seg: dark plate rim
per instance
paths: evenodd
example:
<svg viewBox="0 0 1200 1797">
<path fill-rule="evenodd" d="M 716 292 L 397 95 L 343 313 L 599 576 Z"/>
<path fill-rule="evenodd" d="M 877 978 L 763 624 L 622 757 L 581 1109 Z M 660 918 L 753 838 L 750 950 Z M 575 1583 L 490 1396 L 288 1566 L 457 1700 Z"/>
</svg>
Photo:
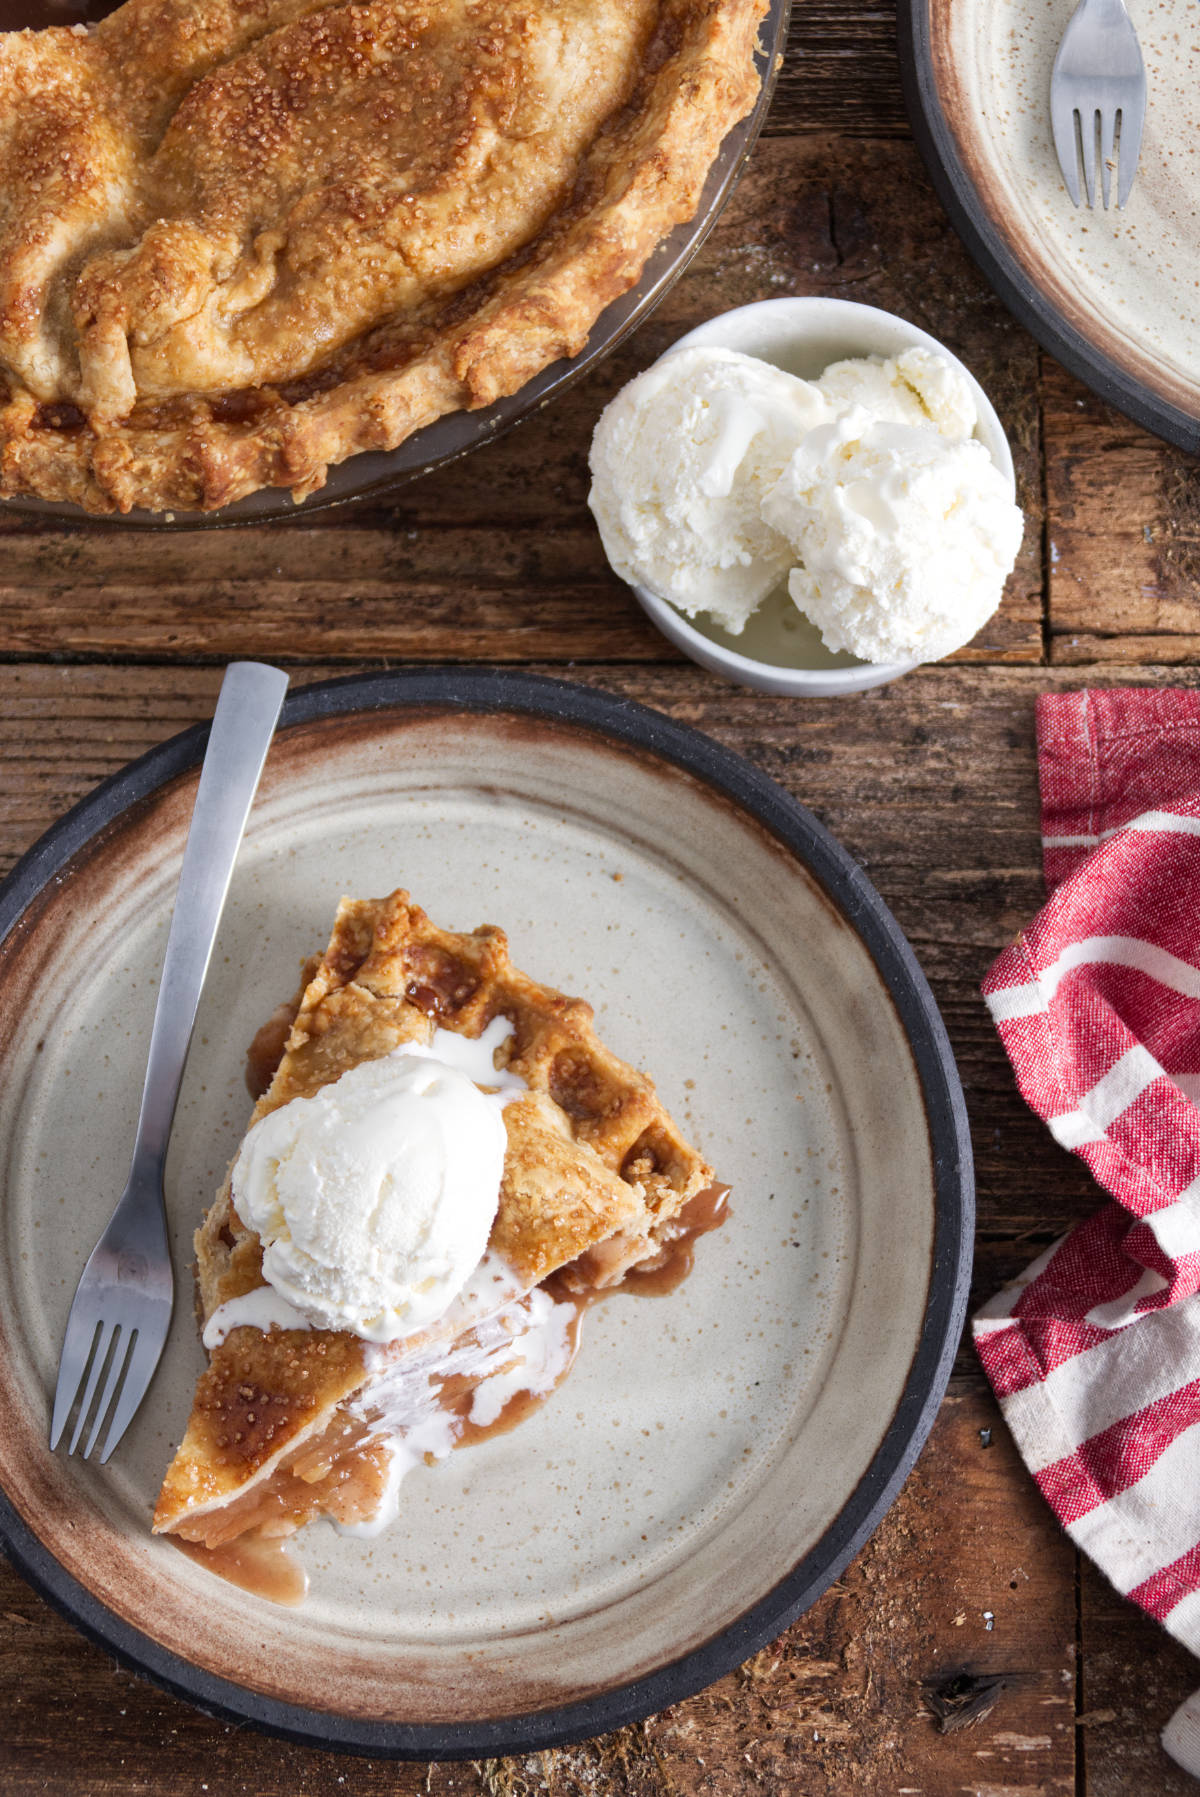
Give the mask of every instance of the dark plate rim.
<svg viewBox="0 0 1200 1797">
<path fill-rule="evenodd" d="M 698 778 L 754 818 L 808 868 L 864 943 L 896 1006 L 916 1063 L 933 1150 L 935 1224 L 930 1283 L 923 1328 L 899 1403 L 872 1461 L 834 1523 L 777 1585 L 731 1625 L 673 1663 L 586 1700 L 541 1711 L 458 1724 L 415 1725 L 353 1718 L 261 1696 L 174 1655 L 107 1609 L 51 1555 L 0 1491 L 0 1539 L 14 1565 L 45 1598 L 116 1659 L 214 1717 L 246 1723 L 304 1745 L 402 1759 L 453 1759 L 535 1751 L 608 1732 L 695 1694 L 775 1638 L 826 1590 L 878 1525 L 918 1457 L 944 1394 L 965 1318 L 973 1241 L 974 1183 L 966 1104 L 944 1025 L 912 949 L 861 868 L 809 811 L 743 758 L 697 731 L 631 700 L 557 679 L 505 670 L 445 668 L 353 675 L 297 689 L 285 700 L 281 729 L 357 712 L 423 708 L 509 713 L 582 729 L 627 749 L 656 756 Z M 50 828 L 0 884 L 0 945 L 67 862 L 134 805 L 200 762 L 209 728 L 198 724 L 167 741 L 101 784 Z"/>
<path fill-rule="evenodd" d="M 1064 317 L 1029 273 L 1011 243 L 987 210 L 969 173 L 941 101 L 932 51 L 930 0 L 898 0 L 897 31 L 903 93 L 912 131 L 933 185 L 965 247 L 1006 306 L 1042 346 L 1106 402 L 1152 433 L 1191 453 L 1200 452 L 1200 418 L 1183 411 L 1102 351 Z"/>
<path fill-rule="evenodd" d="M 75 504 L 18 497 L 0 501 L 0 514 L 89 524 L 114 531 L 164 532 L 223 529 L 306 520 L 311 514 L 386 500 L 406 485 L 500 437 L 576 383 L 630 336 L 658 306 L 693 260 L 719 218 L 740 179 L 765 122 L 786 45 L 792 0 L 769 0 L 755 54 L 761 88 L 749 113 L 729 128 L 710 170 L 694 215 L 673 228 L 656 246 L 635 283 L 602 311 L 578 355 L 552 362 L 513 393 L 480 410 L 450 412 L 414 433 L 390 451 L 365 451 L 329 466 L 324 485 L 296 504 L 286 488 L 264 487 L 217 511 L 156 513 L 136 508 L 125 514 L 92 514 Z"/>
</svg>

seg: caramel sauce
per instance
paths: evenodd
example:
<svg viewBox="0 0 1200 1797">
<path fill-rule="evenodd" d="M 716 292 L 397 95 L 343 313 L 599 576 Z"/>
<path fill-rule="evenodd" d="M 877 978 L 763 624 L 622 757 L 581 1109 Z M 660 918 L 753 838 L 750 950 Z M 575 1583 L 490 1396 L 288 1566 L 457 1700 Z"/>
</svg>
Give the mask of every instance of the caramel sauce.
<svg viewBox="0 0 1200 1797">
<path fill-rule="evenodd" d="M 729 1186 L 717 1183 L 695 1194 L 668 1227 L 669 1233 L 657 1255 L 630 1268 L 622 1283 L 624 1289 L 642 1296 L 666 1295 L 679 1287 L 693 1269 L 696 1240 L 724 1224 L 728 1213 Z"/>
<path fill-rule="evenodd" d="M 477 975 L 438 947 L 427 944 L 412 948 L 407 959 L 409 977 L 405 994 L 407 1001 L 431 1015 L 451 1015 L 461 1009 L 477 990 L 478 982 Z"/>
<path fill-rule="evenodd" d="M 283 1056 L 284 1050 L 299 1008 L 299 1000 L 280 1004 L 256 1033 L 247 1051 L 245 1067 L 245 1083 L 252 1098 L 257 1101 L 268 1089 Z"/>
<path fill-rule="evenodd" d="M 257 1101 L 268 1089 L 283 1057 L 287 1042 L 307 989 L 321 965 L 321 957 L 313 956 L 306 961 L 301 974 L 299 988 L 291 999 L 279 1005 L 256 1033 L 247 1051 L 245 1067 L 245 1082 L 252 1098 Z"/>
<path fill-rule="evenodd" d="M 516 1392 L 491 1423 L 483 1424 L 470 1421 L 469 1412 L 474 1386 L 467 1395 L 462 1428 L 455 1442 L 456 1448 L 470 1446 L 510 1431 L 539 1409 L 563 1382 L 572 1368 L 580 1346 L 583 1315 L 587 1301 L 575 1296 L 563 1298 L 556 1295 L 557 1301 L 571 1303 L 573 1314 L 568 1324 L 569 1351 L 561 1371 L 551 1387 L 540 1393 L 524 1390 Z"/>
<path fill-rule="evenodd" d="M 34 430 L 52 430 L 62 432 L 75 432 L 84 427 L 87 421 L 83 412 L 72 404 L 65 402 L 41 404 L 37 409 L 31 424 Z M 3 0 L 0 0 L 0 18 L 3 14 Z"/>
<path fill-rule="evenodd" d="M 254 389 L 241 389 L 226 393 L 208 396 L 206 403 L 210 416 L 219 421 L 237 424 L 249 422 L 263 414 L 268 408 L 269 402 L 265 395 Z"/>
<path fill-rule="evenodd" d="M 405 990 L 405 1000 L 429 1016 L 439 1016 L 443 1008 L 442 995 L 430 985 L 413 982 Z"/>
<path fill-rule="evenodd" d="M 302 1566 L 291 1556 L 282 1540 L 250 1533 L 214 1548 L 172 1537 L 178 1547 L 193 1560 L 218 1576 L 256 1596 L 284 1605 L 296 1606 L 303 1600 L 308 1588 L 308 1577 Z"/>
<path fill-rule="evenodd" d="M 471 1422 L 469 1415 L 464 1421 L 462 1431 L 455 1443 L 456 1448 L 475 1445 L 492 1437 L 507 1433 L 524 1421 L 544 1404 L 566 1377 L 578 1351 L 578 1338 L 581 1312 L 577 1312 L 571 1323 L 572 1341 L 570 1357 L 560 1377 L 551 1388 L 541 1394 L 526 1390 L 515 1393 L 493 1421 L 485 1425 Z"/>
</svg>

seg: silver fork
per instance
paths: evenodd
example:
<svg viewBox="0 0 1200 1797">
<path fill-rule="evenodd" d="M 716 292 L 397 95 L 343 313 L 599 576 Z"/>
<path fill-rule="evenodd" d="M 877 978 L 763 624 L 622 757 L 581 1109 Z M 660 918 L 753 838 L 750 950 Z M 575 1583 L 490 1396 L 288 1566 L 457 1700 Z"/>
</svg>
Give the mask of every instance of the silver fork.
<svg viewBox="0 0 1200 1797">
<path fill-rule="evenodd" d="M 1122 0 L 1081 0 L 1068 23 L 1054 63 L 1050 90 L 1052 126 L 1058 162 L 1074 205 L 1081 204 L 1079 170 L 1082 165 L 1087 204 L 1094 207 L 1102 192 L 1104 209 L 1109 208 L 1111 176 L 1119 161 L 1117 207 L 1123 207 L 1131 190 L 1138 161 L 1146 107 L 1146 78 L 1137 32 Z M 1102 189 L 1096 186 L 1097 136 Z"/>
<path fill-rule="evenodd" d="M 173 1279 L 167 1234 L 163 1174 L 167 1147 L 200 997 L 240 842 L 286 691 L 287 675 L 257 663 L 234 663 L 226 671 L 210 732 L 186 844 L 151 1033 L 148 1061 L 128 1183 L 82 1273 L 68 1317 L 51 1421 L 50 1446 L 56 1449 L 75 1404 L 78 1410 L 68 1452 L 74 1454 L 90 1414 L 94 1417 L 83 1455 L 89 1458 L 107 1414 L 116 1399 L 100 1458 L 103 1464 L 115 1449 L 145 1394 L 165 1345 L 173 1302 Z"/>
</svg>

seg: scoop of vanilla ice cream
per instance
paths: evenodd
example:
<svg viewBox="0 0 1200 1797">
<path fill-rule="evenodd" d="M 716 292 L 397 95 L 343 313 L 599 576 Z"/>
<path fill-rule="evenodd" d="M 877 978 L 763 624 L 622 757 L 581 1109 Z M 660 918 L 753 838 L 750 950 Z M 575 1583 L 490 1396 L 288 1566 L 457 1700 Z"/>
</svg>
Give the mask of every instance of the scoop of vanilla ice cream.
<svg viewBox="0 0 1200 1797">
<path fill-rule="evenodd" d="M 849 651 L 870 663 L 934 661 L 967 643 L 997 607 L 1020 545 L 1024 522 L 1006 481 L 983 444 L 973 440 L 954 442 L 924 426 L 880 421 L 864 408 L 854 407 L 809 433 L 762 504 L 765 519 L 789 540 L 800 563 L 788 577 L 793 602 L 817 625 L 828 648 Z"/>
<path fill-rule="evenodd" d="M 978 418 L 978 406 L 965 373 L 945 355 L 917 345 L 892 358 L 867 357 L 847 360 L 830 365 L 815 384 L 835 413 L 860 404 L 882 421 L 931 427 L 954 442 L 972 437 Z"/>
<path fill-rule="evenodd" d="M 389 1055 L 360 1064 L 309 1098 L 299 1097 L 260 1119 L 248 1133 L 231 1175 L 237 1213 L 263 1240 L 263 1275 L 281 1296 L 317 1327 L 348 1330 L 370 1341 L 389 1341 L 418 1329 L 442 1315 L 483 1256 L 498 1204 L 507 1139 L 501 1108 L 507 1093 L 485 1093 L 464 1072 L 445 1064 L 420 1045 L 409 1044 Z"/>
<path fill-rule="evenodd" d="M 763 520 L 760 502 L 804 434 L 828 414 L 817 388 L 752 357 L 726 349 L 696 348 L 673 351 L 621 390 L 605 410 L 596 426 L 590 456 L 592 483 L 589 499 L 610 564 L 623 579 L 648 588 L 689 615 L 708 611 L 735 635 L 792 563 L 791 547 Z"/>
</svg>

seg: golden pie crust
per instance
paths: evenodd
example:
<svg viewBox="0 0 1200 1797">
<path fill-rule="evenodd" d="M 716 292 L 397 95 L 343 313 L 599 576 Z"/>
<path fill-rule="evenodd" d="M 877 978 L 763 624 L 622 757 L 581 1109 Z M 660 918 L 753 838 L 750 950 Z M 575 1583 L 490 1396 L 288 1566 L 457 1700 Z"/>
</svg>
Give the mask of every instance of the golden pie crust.
<svg viewBox="0 0 1200 1797">
<path fill-rule="evenodd" d="M 511 395 L 551 362 L 580 352 L 600 311 L 634 283 L 659 240 L 693 213 L 722 137 L 752 107 L 760 84 L 754 57 L 765 0 L 178 0 L 129 0 L 97 26 L 0 34 L 0 492 L 77 503 L 93 511 L 218 508 L 263 487 L 287 487 L 298 499 L 322 486 L 328 466 L 363 450 L 388 450 L 440 416 Z"/>
<path fill-rule="evenodd" d="M 429 1042 L 435 1025 L 476 1038 L 499 1015 L 512 1022 L 505 1063 L 529 1088 L 505 1107 L 506 1158 L 489 1251 L 512 1271 L 515 1293 L 528 1293 L 553 1273 L 575 1292 L 602 1289 L 659 1255 L 684 1207 L 713 1184 L 712 1170 L 682 1136 L 646 1077 L 613 1055 L 594 1033 L 591 1006 L 533 981 L 512 966 L 503 932 L 488 925 L 466 936 L 439 929 L 402 891 L 380 901 L 342 901 L 327 951 L 307 984 L 281 1062 L 251 1121 L 410 1041 Z M 387 1455 L 362 1413 L 371 1385 L 464 1330 L 461 1316 L 381 1349 L 343 1331 L 234 1328 L 214 1351 L 198 1385 L 186 1434 L 163 1482 L 153 1528 L 216 1549 L 250 1531 L 283 1536 L 321 1512 L 347 1523 L 371 1519 L 386 1483 Z M 228 1177 L 196 1236 L 199 1311 L 205 1323 L 221 1305 L 264 1284 L 259 1238 L 237 1217 Z"/>
</svg>

